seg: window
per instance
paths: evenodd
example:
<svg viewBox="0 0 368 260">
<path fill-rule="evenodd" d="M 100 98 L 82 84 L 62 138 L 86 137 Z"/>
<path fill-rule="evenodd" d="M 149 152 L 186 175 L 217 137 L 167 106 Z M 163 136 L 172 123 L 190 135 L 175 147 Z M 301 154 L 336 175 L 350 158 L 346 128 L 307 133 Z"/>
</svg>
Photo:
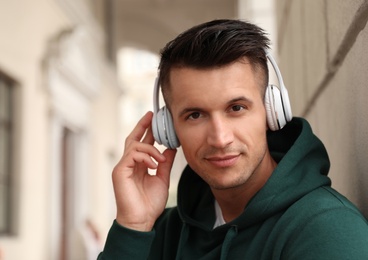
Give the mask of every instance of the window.
<svg viewBox="0 0 368 260">
<path fill-rule="evenodd" d="M 14 85 L 12 81 L 0 73 L 0 234 L 6 234 L 11 232 L 11 214 L 12 210 L 11 206 L 12 196 L 11 180 L 13 168 L 12 168 L 13 138 L 13 113 L 12 109 L 14 97 L 13 98 Z"/>
</svg>

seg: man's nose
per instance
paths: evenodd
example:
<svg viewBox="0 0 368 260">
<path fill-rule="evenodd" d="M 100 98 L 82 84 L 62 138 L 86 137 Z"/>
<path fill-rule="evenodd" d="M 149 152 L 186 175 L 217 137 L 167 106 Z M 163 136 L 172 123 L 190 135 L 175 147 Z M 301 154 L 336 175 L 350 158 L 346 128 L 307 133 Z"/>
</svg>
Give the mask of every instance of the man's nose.
<svg viewBox="0 0 368 260">
<path fill-rule="evenodd" d="M 233 142 L 234 138 L 234 137 L 231 125 L 229 121 L 225 118 L 221 116 L 215 116 L 211 118 L 210 123 L 208 126 L 208 131 L 207 140 L 208 144 L 214 147 L 219 148 L 223 148 L 227 146 Z"/>
</svg>

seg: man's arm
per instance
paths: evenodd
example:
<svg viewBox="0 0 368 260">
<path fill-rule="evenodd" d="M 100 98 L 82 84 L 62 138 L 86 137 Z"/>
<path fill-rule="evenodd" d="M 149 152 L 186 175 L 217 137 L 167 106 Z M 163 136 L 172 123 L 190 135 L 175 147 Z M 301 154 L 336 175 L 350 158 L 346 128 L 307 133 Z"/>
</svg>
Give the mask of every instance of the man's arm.
<svg viewBox="0 0 368 260">
<path fill-rule="evenodd" d="M 155 231 L 145 232 L 137 231 L 125 228 L 115 221 L 110 229 L 103 252 L 99 255 L 98 260 L 126 259 L 147 259 L 149 255 L 151 249 L 151 245 L 153 240 L 155 236 Z"/>
<path fill-rule="evenodd" d="M 138 255 L 144 254 L 144 249 L 149 250 L 151 244 L 154 236 L 152 229 L 154 224 L 165 208 L 168 197 L 169 181 L 171 168 L 176 154 L 176 150 L 166 150 L 161 154 L 159 150 L 153 146 L 154 140 L 151 128 L 152 112 L 148 112 L 141 119 L 128 137 L 126 138 L 124 152 L 122 158 L 114 168 L 112 175 L 117 211 L 116 220 L 110 230 L 105 246 L 104 252 L 100 254 L 99 259 L 120 259 L 134 252 Z M 148 169 L 156 169 L 156 175 L 153 176 L 148 173 Z M 133 259 L 144 259 L 142 258 L 130 258 Z"/>
</svg>

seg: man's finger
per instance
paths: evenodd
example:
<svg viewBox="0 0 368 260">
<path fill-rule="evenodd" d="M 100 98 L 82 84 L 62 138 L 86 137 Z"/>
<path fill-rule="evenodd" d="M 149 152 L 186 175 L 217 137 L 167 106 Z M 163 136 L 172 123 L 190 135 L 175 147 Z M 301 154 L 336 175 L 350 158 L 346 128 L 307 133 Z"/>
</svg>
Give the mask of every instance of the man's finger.
<svg viewBox="0 0 368 260">
<path fill-rule="evenodd" d="M 128 136 L 126 139 L 127 141 L 132 140 L 136 141 L 140 141 L 144 135 L 147 129 L 150 127 L 153 114 L 151 111 L 149 111 L 141 118 L 133 130 Z"/>
<path fill-rule="evenodd" d="M 175 157 L 177 150 L 175 149 L 166 149 L 163 154 L 165 157 L 165 161 L 161 163 L 159 163 L 156 176 L 160 178 L 169 186 L 170 176 L 170 174 Z"/>
<path fill-rule="evenodd" d="M 150 126 L 147 130 L 145 135 L 142 141 L 144 143 L 150 144 L 153 145 L 155 140 L 154 139 L 153 133 L 152 131 L 152 127 Z"/>
</svg>

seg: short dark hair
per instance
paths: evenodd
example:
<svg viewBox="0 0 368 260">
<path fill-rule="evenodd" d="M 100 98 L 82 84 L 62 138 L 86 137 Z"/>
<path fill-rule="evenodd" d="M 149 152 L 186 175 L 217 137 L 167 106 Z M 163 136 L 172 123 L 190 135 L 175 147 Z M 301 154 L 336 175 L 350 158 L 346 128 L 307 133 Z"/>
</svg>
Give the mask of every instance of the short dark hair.
<svg viewBox="0 0 368 260">
<path fill-rule="evenodd" d="M 206 69 L 228 65 L 245 57 L 249 60 L 254 70 L 261 69 L 264 74 L 261 78 L 261 83 L 265 90 L 268 80 L 268 74 L 267 59 L 265 55 L 265 49 L 269 48 L 269 41 L 263 29 L 251 23 L 239 20 L 223 19 L 219 19 L 200 24 L 191 28 L 179 35 L 174 39 L 166 44 L 166 45 L 161 51 L 161 58 L 159 66 L 159 80 L 165 100 L 166 102 L 168 98 L 167 94 L 170 83 L 170 72 L 172 68 L 185 67 L 189 67 L 197 69 Z"/>
</svg>

